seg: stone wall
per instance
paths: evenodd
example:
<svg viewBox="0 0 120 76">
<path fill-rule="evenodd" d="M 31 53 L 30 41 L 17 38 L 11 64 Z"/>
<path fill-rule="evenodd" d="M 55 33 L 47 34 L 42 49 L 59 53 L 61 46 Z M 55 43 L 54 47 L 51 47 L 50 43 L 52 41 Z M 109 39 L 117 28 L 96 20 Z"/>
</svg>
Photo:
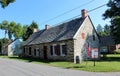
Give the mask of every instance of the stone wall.
<svg viewBox="0 0 120 76">
<path fill-rule="evenodd" d="M 41 59 L 44 59 L 44 48 L 42 47 L 46 46 L 47 48 L 47 58 L 53 60 L 62 60 L 73 61 L 74 57 L 74 41 L 72 40 L 64 40 L 66 41 L 55 42 L 47 43 L 35 45 L 28 46 L 24 46 L 25 50 L 26 48 L 25 53 L 22 54 L 25 56 L 38 57 Z M 59 45 L 63 43 L 65 43 L 67 46 L 67 55 L 63 56 L 59 55 L 60 56 L 55 56 L 51 55 L 50 50 L 50 46 L 52 46 L 54 44 Z M 39 56 L 35 56 L 34 53 L 34 49 L 37 49 L 35 48 L 39 48 L 40 52 Z M 30 56 L 29 54 L 29 49 L 27 48 L 31 47 L 31 52 L 32 52 Z"/>
<path fill-rule="evenodd" d="M 74 43 L 74 61 L 76 64 L 76 56 L 79 56 L 80 61 L 81 63 L 81 61 L 86 59 L 87 55 L 87 53 L 86 46 L 89 42 L 90 48 L 99 48 L 99 40 L 95 30 L 91 22 L 90 21 L 89 17 L 87 17 L 79 29 L 74 38 L 75 38 Z M 82 37 L 82 33 L 84 33 L 84 40 Z M 93 34 L 95 36 L 95 40 L 93 40 Z"/>
</svg>

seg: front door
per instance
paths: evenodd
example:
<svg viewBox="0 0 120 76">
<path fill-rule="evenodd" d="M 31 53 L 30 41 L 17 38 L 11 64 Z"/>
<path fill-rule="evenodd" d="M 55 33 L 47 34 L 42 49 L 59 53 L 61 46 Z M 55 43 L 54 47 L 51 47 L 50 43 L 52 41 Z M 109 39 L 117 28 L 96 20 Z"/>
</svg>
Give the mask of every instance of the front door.
<svg viewBox="0 0 120 76">
<path fill-rule="evenodd" d="M 43 47 L 44 51 L 43 49 L 44 53 L 44 59 L 47 59 L 47 46 L 45 46 Z"/>
</svg>

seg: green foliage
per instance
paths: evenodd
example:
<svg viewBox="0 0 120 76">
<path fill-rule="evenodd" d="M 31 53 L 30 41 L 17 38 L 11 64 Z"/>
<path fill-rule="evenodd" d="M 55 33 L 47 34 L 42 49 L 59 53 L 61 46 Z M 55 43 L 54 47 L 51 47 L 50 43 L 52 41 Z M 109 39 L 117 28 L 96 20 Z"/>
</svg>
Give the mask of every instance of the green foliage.
<svg viewBox="0 0 120 76">
<path fill-rule="evenodd" d="M 38 24 L 37 23 L 33 21 L 31 25 L 29 26 L 33 29 L 34 28 L 38 29 Z"/>
<path fill-rule="evenodd" d="M 104 27 L 104 33 L 105 31 L 106 35 L 110 35 L 110 30 L 111 32 L 110 27 L 110 26 L 106 24 Z"/>
<path fill-rule="evenodd" d="M 13 21 L 9 23 L 7 20 L 4 20 L 4 22 L 3 20 L 1 24 L 0 22 L 0 29 L 5 30 L 5 37 L 6 39 L 6 34 L 8 34 L 9 39 L 12 39 L 13 36 L 16 40 L 16 38 L 21 38 L 22 36 L 23 40 L 23 41 L 27 40 L 32 33 L 33 35 L 33 31 L 35 27 L 38 31 L 38 24 L 37 23 L 33 21 L 30 26 L 26 25 L 22 27 L 22 25 L 20 23 L 16 24 L 17 23 Z"/>
<path fill-rule="evenodd" d="M 11 3 L 15 2 L 15 0 L 0 0 L 1 7 L 4 8 L 6 7 Z"/>
<path fill-rule="evenodd" d="M 114 50 L 114 52 L 113 50 L 114 54 L 120 54 L 120 50 Z"/>
<path fill-rule="evenodd" d="M 116 44 L 119 44 L 120 42 L 120 0 L 110 0 L 107 5 L 109 7 L 105 12 L 103 15 L 104 17 L 104 19 L 108 19 L 108 17 L 111 21 L 111 33 L 113 36 Z"/>
<path fill-rule="evenodd" d="M 25 28 L 23 30 L 23 36 L 22 34 L 23 41 L 27 40 L 30 36 L 31 34 L 32 36 L 34 28 L 38 29 L 38 24 L 37 23 L 33 21 L 30 26 L 25 26 Z"/>
<path fill-rule="evenodd" d="M 15 26 L 14 35 L 15 38 L 20 38 L 22 35 L 22 27 L 20 23 L 19 23 Z"/>
<path fill-rule="evenodd" d="M 4 44 L 8 43 L 9 39 L 7 38 L 3 38 L 2 41 L 3 45 Z"/>
<path fill-rule="evenodd" d="M 22 37 L 23 41 L 27 40 L 28 36 L 26 30 L 27 32 L 27 28 L 30 27 L 28 25 L 24 25 L 23 28 L 23 32 Z"/>
<path fill-rule="evenodd" d="M 0 40 L 0 52 L 1 54 L 2 50 L 3 45 L 7 44 L 9 41 L 9 39 L 5 38 L 1 39 Z"/>
<path fill-rule="evenodd" d="M 2 21 L 2 22 L 0 26 L 2 30 L 5 30 L 5 39 L 6 37 L 6 36 L 8 29 L 9 22 L 6 20 Z"/>
<path fill-rule="evenodd" d="M 110 27 L 110 26 L 106 24 L 104 27 L 104 29 L 100 24 L 96 27 L 98 28 L 96 29 L 99 36 L 106 36 L 110 35 L 110 30 L 111 32 Z"/>
<path fill-rule="evenodd" d="M 15 31 L 16 24 L 13 20 L 12 23 L 11 21 L 8 27 L 8 35 L 9 39 L 12 39 L 12 35 L 13 35 Z"/>
<path fill-rule="evenodd" d="M 99 33 L 99 32 L 103 31 L 103 27 L 99 24 L 97 27 L 96 31 Z"/>
</svg>

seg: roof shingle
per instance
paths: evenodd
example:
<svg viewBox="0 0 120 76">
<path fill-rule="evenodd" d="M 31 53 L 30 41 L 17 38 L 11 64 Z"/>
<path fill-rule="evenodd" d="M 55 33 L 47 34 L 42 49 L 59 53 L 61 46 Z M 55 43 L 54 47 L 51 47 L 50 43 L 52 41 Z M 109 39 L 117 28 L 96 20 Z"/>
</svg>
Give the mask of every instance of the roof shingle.
<svg viewBox="0 0 120 76">
<path fill-rule="evenodd" d="M 27 41 L 25 41 L 23 45 L 31 45 L 35 44 L 46 43 L 55 41 L 59 41 L 64 40 L 73 39 L 74 36 L 77 31 L 83 22 L 85 20 L 82 18 L 79 18 L 75 19 L 65 23 L 59 25 L 48 29 L 47 30 L 43 29 L 45 30 L 41 30 L 33 34 L 29 37 Z"/>
</svg>

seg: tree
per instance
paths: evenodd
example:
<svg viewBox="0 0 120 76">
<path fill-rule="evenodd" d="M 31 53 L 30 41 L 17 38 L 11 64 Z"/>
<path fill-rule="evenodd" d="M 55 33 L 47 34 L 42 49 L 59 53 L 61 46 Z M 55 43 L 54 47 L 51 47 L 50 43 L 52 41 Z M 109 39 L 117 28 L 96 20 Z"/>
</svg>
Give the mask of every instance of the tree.
<svg viewBox="0 0 120 76">
<path fill-rule="evenodd" d="M 2 22 L 0 26 L 2 30 L 5 30 L 5 37 L 6 39 L 6 35 L 8 30 L 8 26 L 9 24 L 7 20 L 6 20 L 2 21 Z"/>
<path fill-rule="evenodd" d="M 33 21 L 30 26 L 32 30 L 33 29 L 35 28 L 38 29 L 38 24 L 37 23 Z"/>
<path fill-rule="evenodd" d="M 110 26 L 106 24 L 104 27 L 104 29 L 100 24 L 96 27 L 98 28 L 96 29 L 99 36 L 106 36 L 110 35 Z"/>
<path fill-rule="evenodd" d="M 27 28 L 30 27 L 28 25 L 24 25 L 23 27 L 23 31 L 22 36 L 23 41 L 27 40 L 28 36 L 26 30 L 27 32 Z"/>
<path fill-rule="evenodd" d="M 11 22 L 10 23 L 8 27 L 8 35 L 9 39 L 12 39 L 12 37 L 16 28 L 14 27 L 16 27 L 16 23 L 13 21 Z"/>
<path fill-rule="evenodd" d="M 11 3 L 15 2 L 15 0 L 0 0 L 1 7 L 4 8 L 6 7 Z"/>
<path fill-rule="evenodd" d="M 22 37 L 24 42 L 26 40 L 30 37 L 30 35 L 34 34 L 33 33 L 35 27 L 38 31 L 38 24 L 37 23 L 33 21 L 29 27 L 26 28 L 28 29 L 24 29 L 24 32 Z M 25 31 L 26 31 L 26 32 L 25 33 Z"/>
<path fill-rule="evenodd" d="M 20 38 L 22 35 L 22 27 L 20 23 L 19 23 L 15 26 L 14 35 L 15 39 L 18 38 Z"/>
<path fill-rule="evenodd" d="M 104 27 L 104 32 L 107 34 L 105 35 L 110 35 L 110 26 L 106 24 Z"/>
<path fill-rule="evenodd" d="M 120 0 L 110 0 L 107 5 L 109 7 L 105 12 L 103 15 L 104 19 L 110 19 L 111 24 L 110 28 L 111 26 L 111 35 L 112 35 L 114 39 L 116 44 L 119 44 L 120 42 Z"/>
<path fill-rule="evenodd" d="M 96 30 L 99 34 L 99 32 L 103 31 L 103 28 L 99 23 Z"/>
</svg>

